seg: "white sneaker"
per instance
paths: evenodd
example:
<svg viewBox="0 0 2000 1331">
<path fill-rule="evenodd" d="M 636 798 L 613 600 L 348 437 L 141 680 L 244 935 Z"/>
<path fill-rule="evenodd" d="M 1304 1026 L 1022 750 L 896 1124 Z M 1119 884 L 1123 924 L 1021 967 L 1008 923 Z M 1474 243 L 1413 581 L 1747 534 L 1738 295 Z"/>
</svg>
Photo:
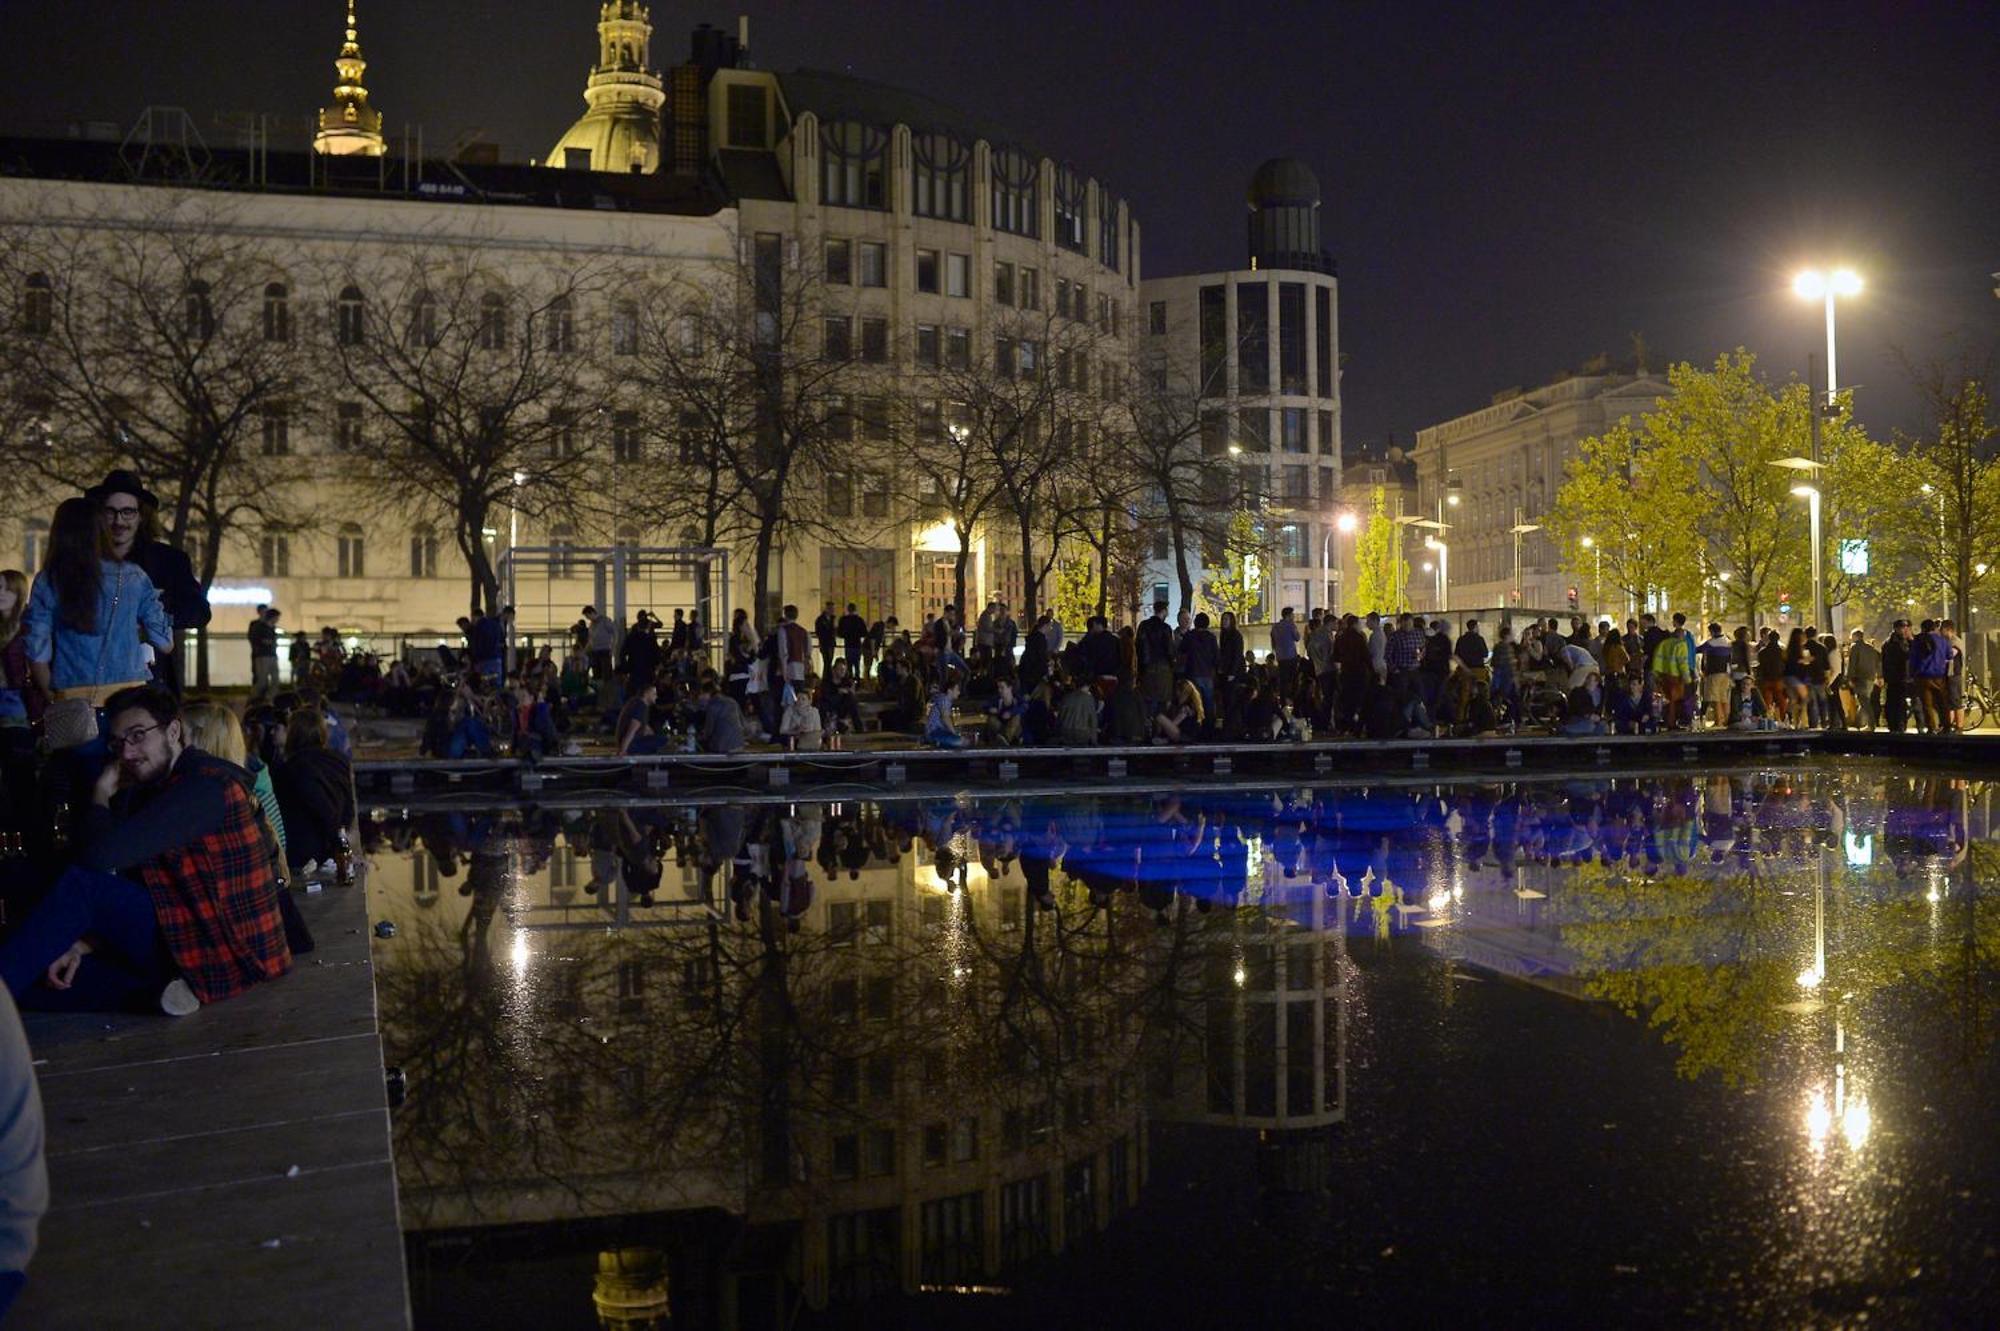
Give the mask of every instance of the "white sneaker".
<svg viewBox="0 0 2000 1331">
<path fill-rule="evenodd" d="M 160 995 L 160 1007 L 168 1016 L 181 1017 L 191 1015 L 200 1009 L 201 1002 L 184 979 L 177 976 L 165 986 Z"/>
</svg>

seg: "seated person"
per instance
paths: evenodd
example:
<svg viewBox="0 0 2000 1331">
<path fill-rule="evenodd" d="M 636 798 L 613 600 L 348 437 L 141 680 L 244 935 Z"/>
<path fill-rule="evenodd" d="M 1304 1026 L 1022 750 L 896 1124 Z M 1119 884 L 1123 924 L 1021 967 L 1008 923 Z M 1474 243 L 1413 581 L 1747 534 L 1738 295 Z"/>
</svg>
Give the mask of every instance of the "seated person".
<svg viewBox="0 0 2000 1331">
<path fill-rule="evenodd" d="M 1182 679 L 1176 685 L 1172 701 L 1154 720 L 1160 737 L 1171 743 L 1186 743 L 1198 737 L 1205 720 L 1200 692 L 1190 680 Z"/>
<path fill-rule="evenodd" d="M 517 755 L 539 758 L 560 752 L 562 740 L 554 719 L 554 710 L 546 698 L 550 683 L 545 677 L 524 684 L 517 690 L 512 747 Z"/>
<path fill-rule="evenodd" d="M 830 737 L 830 747 L 839 748 L 839 735 L 858 732 L 861 722 L 855 682 L 845 660 L 836 660 L 819 689 L 815 702 L 820 711 L 822 728 Z"/>
<path fill-rule="evenodd" d="M 652 709 L 658 698 L 658 685 L 648 678 L 630 697 L 621 710 L 615 724 L 618 756 L 643 756 L 662 752 L 663 742 L 651 723 Z"/>
<path fill-rule="evenodd" d="M 1144 694 L 1133 682 L 1120 678 L 1113 686 L 1105 708 L 1106 724 L 1110 742 L 1119 745 L 1145 744 L 1151 739 L 1152 730 Z"/>
<path fill-rule="evenodd" d="M 784 704 L 779 723 L 779 735 L 787 752 L 819 752 L 824 746 L 823 724 L 819 708 L 812 699 L 820 684 L 816 676 L 808 674 L 801 687 L 790 691 L 790 701 Z"/>
<path fill-rule="evenodd" d="M 955 749 L 965 747 L 966 739 L 956 728 L 952 718 L 952 711 L 958 695 L 958 686 L 955 680 L 948 677 L 946 684 L 933 693 L 924 728 L 924 741 L 934 747 Z"/>
<path fill-rule="evenodd" d="M 111 696 L 105 710 L 111 758 L 99 776 L 77 829 L 78 859 L 0 948 L 0 977 L 23 1006 L 94 1011 L 146 1005 L 179 1017 L 287 972 L 292 964 L 278 898 L 276 850 L 245 771 L 187 745 L 174 697 L 162 690 L 140 685 Z"/>
<path fill-rule="evenodd" d="M 1257 689 L 1248 702 L 1244 711 L 1246 738 L 1256 742 L 1267 742 L 1275 739 L 1283 720 L 1275 687 L 1267 684 Z"/>
<path fill-rule="evenodd" d="M 1094 746 L 1098 741 L 1100 723 L 1099 706 L 1094 692 L 1081 677 L 1074 678 L 1062 696 L 1056 711 L 1057 733 L 1061 744 L 1068 746 Z"/>
<path fill-rule="evenodd" d="M 1595 668 L 1585 671 L 1584 683 L 1569 692 L 1563 733 L 1572 736 L 1589 736 L 1606 734 L 1606 729 L 1602 716 L 1604 699 L 1599 675 Z"/>
<path fill-rule="evenodd" d="M 996 680 L 994 701 L 987 708 L 994 719 L 994 731 L 1000 742 L 1009 745 L 1019 745 L 1022 741 L 1024 719 L 1029 705 L 1017 695 L 1015 681 L 1003 675 Z"/>
<path fill-rule="evenodd" d="M 1775 723 L 1768 715 L 1756 683 L 1752 678 L 1746 676 L 1735 679 L 1732 686 L 1732 697 L 1728 705 L 1729 727 L 1733 730 L 1746 731 L 1775 729 Z"/>
<path fill-rule="evenodd" d="M 1645 695 L 1642 678 L 1628 675 L 1624 688 L 1613 692 L 1609 708 L 1613 733 L 1624 735 L 1652 733 L 1657 729 L 1650 702 Z"/>
<path fill-rule="evenodd" d="M 700 688 L 700 701 L 697 711 L 696 731 L 699 751 L 704 753 L 734 754 L 742 751 L 745 745 L 742 706 L 722 691 L 720 681 L 712 673 L 703 676 Z"/>
<path fill-rule="evenodd" d="M 286 828 L 286 858 L 290 868 L 308 875 L 321 865 L 331 870 L 340 852 L 340 836 L 353 822 L 355 815 L 352 772 L 347 760 L 329 749 L 322 715 L 309 709 L 294 713 L 287 721 L 283 759 L 274 768 L 273 781 Z"/>
<path fill-rule="evenodd" d="M 1030 745 L 1050 744 L 1057 739 L 1058 729 L 1056 710 L 1060 696 L 1058 682 L 1052 677 L 1045 677 L 1026 698 L 1021 723 L 1021 742 Z"/>
</svg>

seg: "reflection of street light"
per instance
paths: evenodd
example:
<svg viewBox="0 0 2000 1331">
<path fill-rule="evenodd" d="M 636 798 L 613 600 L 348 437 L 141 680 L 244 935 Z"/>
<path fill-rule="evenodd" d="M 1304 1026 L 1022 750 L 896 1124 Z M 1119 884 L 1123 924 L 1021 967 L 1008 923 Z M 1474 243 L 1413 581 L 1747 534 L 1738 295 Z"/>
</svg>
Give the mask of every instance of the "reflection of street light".
<svg viewBox="0 0 2000 1331">
<path fill-rule="evenodd" d="M 1794 279 L 1793 290 L 1802 299 L 1815 300 L 1824 299 L 1827 340 L 1827 387 L 1826 400 L 1828 407 L 1834 403 L 1836 389 L 1835 298 L 1857 295 L 1862 289 L 1862 279 L 1852 269 L 1840 268 L 1829 274 L 1807 269 Z"/>
</svg>

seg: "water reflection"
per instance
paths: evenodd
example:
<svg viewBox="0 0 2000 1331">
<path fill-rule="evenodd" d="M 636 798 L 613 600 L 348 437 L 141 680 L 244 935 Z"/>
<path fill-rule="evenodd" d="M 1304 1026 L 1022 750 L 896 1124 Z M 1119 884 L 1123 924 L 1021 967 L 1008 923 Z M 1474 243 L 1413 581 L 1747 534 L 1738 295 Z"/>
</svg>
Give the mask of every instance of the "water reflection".
<svg viewBox="0 0 2000 1331">
<path fill-rule="evenodd" d="M 1607 1003 L 1658 1030 L 1684 1079 L 1765 1088 L 1800 1156 L 1793 1210 L 1866 1178 L 1872 1141 L 1908 1130 L 1914 1097 L 1889 1084 L 1909 998 L 1951 1014 L 1967 1060 L 1985 1053 L 1997 926 L 1977 887 L 1994 865 L 1988 790 L 1947 778 L 1866 770 L 1698 773 L 1663 779 L 1187 792 L 1152 799 L 952 800 L 381 814 L 368 830 L 380 899 L 399 930 L 377 953 L 385 1048 L 412 1088 L 395 1122 L 405 1227 L 420 1234 L 559 1223 L 595 1269 L 594 1317 L 602 1325 L 759 1324 L 784 1309 L 837 1307 L 895 1292 L 1003 1287 L 1017 1270 L 1086 1242 L 1139 1202 L 1152 1170 L 1150 1124 L 1255 1133 L 1260 1185 L 1270 1194 L 1315 1194 L 1328 1188 L 1348 1107 L 1349 1041 L 1375 1025 L 1370 981 L 1353 948 L 1432 958 L 1443 974 L 1508 978 L 1572 999 Z M 1870 1213 L 1853 1198 L 1802 1251 L 1846 1241 Z M 1373 1078 L 1418 1068 L 1431 1050 L 1375 1051 Z"/>
</svg>

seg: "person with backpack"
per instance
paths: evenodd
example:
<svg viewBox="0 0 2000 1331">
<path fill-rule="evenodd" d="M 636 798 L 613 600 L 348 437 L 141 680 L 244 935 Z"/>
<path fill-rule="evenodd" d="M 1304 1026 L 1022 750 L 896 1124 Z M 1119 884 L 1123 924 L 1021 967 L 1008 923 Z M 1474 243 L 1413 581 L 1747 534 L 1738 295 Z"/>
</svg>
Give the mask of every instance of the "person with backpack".
<svg viewBox="0 0 2000 1331">
<path fill-rule="evenodd" d="M 1951 661 L 1951 647 L 1936 620 L 1925 619 L 1911 646 L 1908 671 L 1912 679 L 1919 722 L 1923 729 L 1934 734 L 1947 732 L 1950 728 L 1949 717 L 1948 681 Z"/>
</svg>

